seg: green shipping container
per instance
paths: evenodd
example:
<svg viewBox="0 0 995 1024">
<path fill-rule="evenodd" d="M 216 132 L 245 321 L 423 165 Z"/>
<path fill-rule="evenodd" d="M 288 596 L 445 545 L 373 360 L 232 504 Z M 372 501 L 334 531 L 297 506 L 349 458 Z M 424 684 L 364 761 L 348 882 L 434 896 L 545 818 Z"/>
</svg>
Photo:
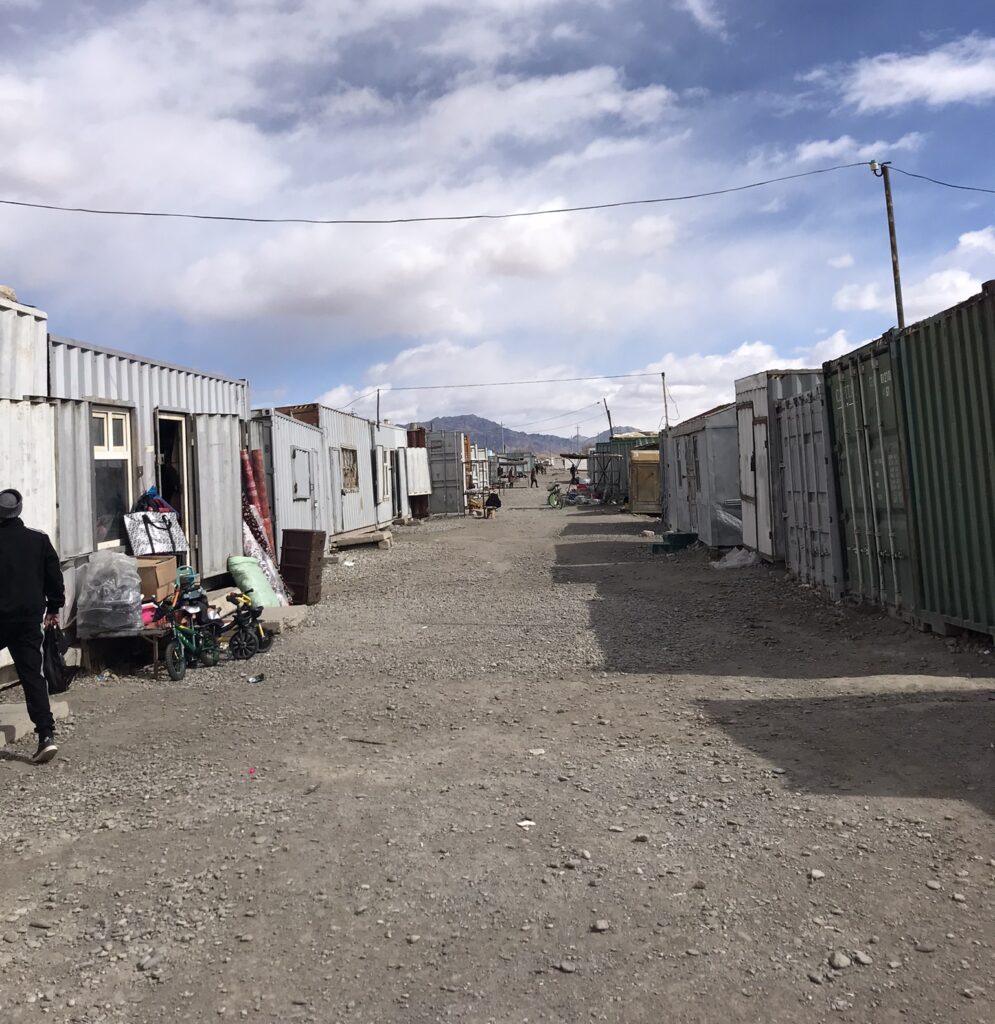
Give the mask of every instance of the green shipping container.
<svg viewBox="0 0 995 1024">
<path fill-rule="evenodd" d="M 945 633 L 950 625 L 995 635 L 995 282 L 988 282 L 980 295 L 901 331 L 891 330 L 879 340 L 824 365 L 830 408 L 832 440 L 845 559 L 846 593 L 894 612 L 918 624 Z"/>
</svg>

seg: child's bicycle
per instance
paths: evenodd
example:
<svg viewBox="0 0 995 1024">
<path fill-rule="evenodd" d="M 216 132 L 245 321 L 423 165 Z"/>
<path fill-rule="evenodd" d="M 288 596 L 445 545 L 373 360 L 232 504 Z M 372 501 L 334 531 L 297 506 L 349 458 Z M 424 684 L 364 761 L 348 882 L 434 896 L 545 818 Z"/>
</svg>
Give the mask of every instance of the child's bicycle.
<svg viewBox="0 0 995 1024">
<path fill-rule="evenodd" d="M 269 650 L 273 642 L 273 634 L 265 629 L 260 621 L 262 610 L 253 605 L 250 590 L 244 593 L 234 592 L 227 595 L 227 600 L 235 609 L 232 622 L 239 626 L 229 641 L 229 650 L 236 659 L 251 658 L 257 652 L 261 653 Z"/>
<path fill-rule="evenodd" d="M 153 621 L 167 620 L 171 629 L 172 636 L 166 646 L 163 658 L 168 675 L 176 682 L 184 678 L 188 664 L 198 662 L 207 667 L 217 666 L 220 656 L 220 651 L 215 630 L 211 625 L 198 625 L 191 619 L 189 625 L 180 621 L 179 610 L 171 603 L 164 601 L 156 604 L 156 610 Z"/>
<path fill-rule="evenodd" d="M 565 494 L 562 490 L 559 482 L 555 482 L 547 485 L 548 496 L 547 503 L 551 508 L 558 509 L 562 508 L 564 504 L 574 505 L 577 501 L 578 491 L 572 484 Z"/>
</svg>

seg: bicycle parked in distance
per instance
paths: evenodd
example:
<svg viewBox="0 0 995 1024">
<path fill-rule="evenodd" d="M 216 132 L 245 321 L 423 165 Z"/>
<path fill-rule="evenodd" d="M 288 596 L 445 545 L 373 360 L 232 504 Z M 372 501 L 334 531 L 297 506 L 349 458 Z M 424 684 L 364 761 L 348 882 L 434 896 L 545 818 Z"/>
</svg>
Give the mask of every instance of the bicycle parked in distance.
<svg viewBox="0 0 995 1024">
<path fill-rule="evenodd" d="M 153 621 L 167 620 L 171 629 L 172 636 L 166 646 L 163 657 L 167 673 L 176 682 L 184 678 L 188 664 L 198 662 L 207 667 L 213 667 L 218 664 L 220 653 L 216 631 L 211 625 L 198 625 L 192 616 L 185 616 L 187 623 L 181 621 L 182 608 L 178 609 L 171 603 L 164 601 L 157 604 Z"/>
<path fill-rule="evenodd" d="M 574 505 L 577 503 L 578 493 L 576 486 L 570 485 L 567 491 L 563 492 L 559 482 L 555 482 L 547 486 L 548 495 L 547 503 L 551 508 L 558 509 L 562 508 L 565 504 Z"/>
</svg>

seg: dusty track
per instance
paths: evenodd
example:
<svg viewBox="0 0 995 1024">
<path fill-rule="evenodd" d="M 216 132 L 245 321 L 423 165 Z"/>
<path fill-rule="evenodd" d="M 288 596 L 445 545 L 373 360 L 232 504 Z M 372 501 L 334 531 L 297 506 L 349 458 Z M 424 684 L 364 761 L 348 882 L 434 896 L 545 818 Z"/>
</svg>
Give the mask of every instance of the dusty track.
<svg viewBox="0 0 995 1024">
<path fill-rule="evenodd" d="M 266 682 L 250 686 L 236 664 L 189 673 L 182 685 L 139 677 L 74 686 L 63 758 L 42 770 L 23 764 L 24 745 L 0 759 L 0 1016 L 8 1022 L 35 1020 L 42 1008 L 59 1020 L 494 1021 L 748 1022 L 843 1021 L 987 1022 L 995 1017 L 993 657 L 915 633 L 890 620 L 832 607 L 768 569 L 716 573 L 699 554 L 653 558 L 639 533 L 649 522 L 592 509 L 555 512 L 539 507 L 545 492 L 515 489 L 497 521 L 448 521 L 401 529 L 393 551 L 350 554 L 356 565 L 330 568 L 313 621 L 251 664 Z M 827 960 L 835 952 L 852 962 L 836 972 Z"/>
</svg>

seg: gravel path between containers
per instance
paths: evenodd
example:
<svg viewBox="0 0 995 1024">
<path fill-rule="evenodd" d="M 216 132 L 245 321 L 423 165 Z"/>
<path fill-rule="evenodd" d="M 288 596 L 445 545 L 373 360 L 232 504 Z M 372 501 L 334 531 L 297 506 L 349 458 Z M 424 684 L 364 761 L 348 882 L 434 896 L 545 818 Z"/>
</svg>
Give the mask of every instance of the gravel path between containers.
<svg viewBox="0 0 995 1024">
<path fill-rule="evenodd" d="M 250 664 L 191 671 L 181 685 L 140 676 L 74 685 L 61 758 L 43 770 L 24 764 L 27 742 L 0 754 L 0 1020 L 22 1023 L 45 1013 L 60 1021 L 512 1022 L 989 1022 L 995 1019 L 995 780 L 993 656 L 982 649 L 916 633 L 893 621 L 830 605 L 767 567 L 717 573 L 700 552 L 653 557 L 641 532 L 653 522 L 596 508 L 555 512 L 541 506 L 545 491 L 514 490 L 496 521 L 450 520 L 397 528 L 393 550 L 359 549 L 325 573 L 325 600 L 300 627 Z"/>
</svg>

